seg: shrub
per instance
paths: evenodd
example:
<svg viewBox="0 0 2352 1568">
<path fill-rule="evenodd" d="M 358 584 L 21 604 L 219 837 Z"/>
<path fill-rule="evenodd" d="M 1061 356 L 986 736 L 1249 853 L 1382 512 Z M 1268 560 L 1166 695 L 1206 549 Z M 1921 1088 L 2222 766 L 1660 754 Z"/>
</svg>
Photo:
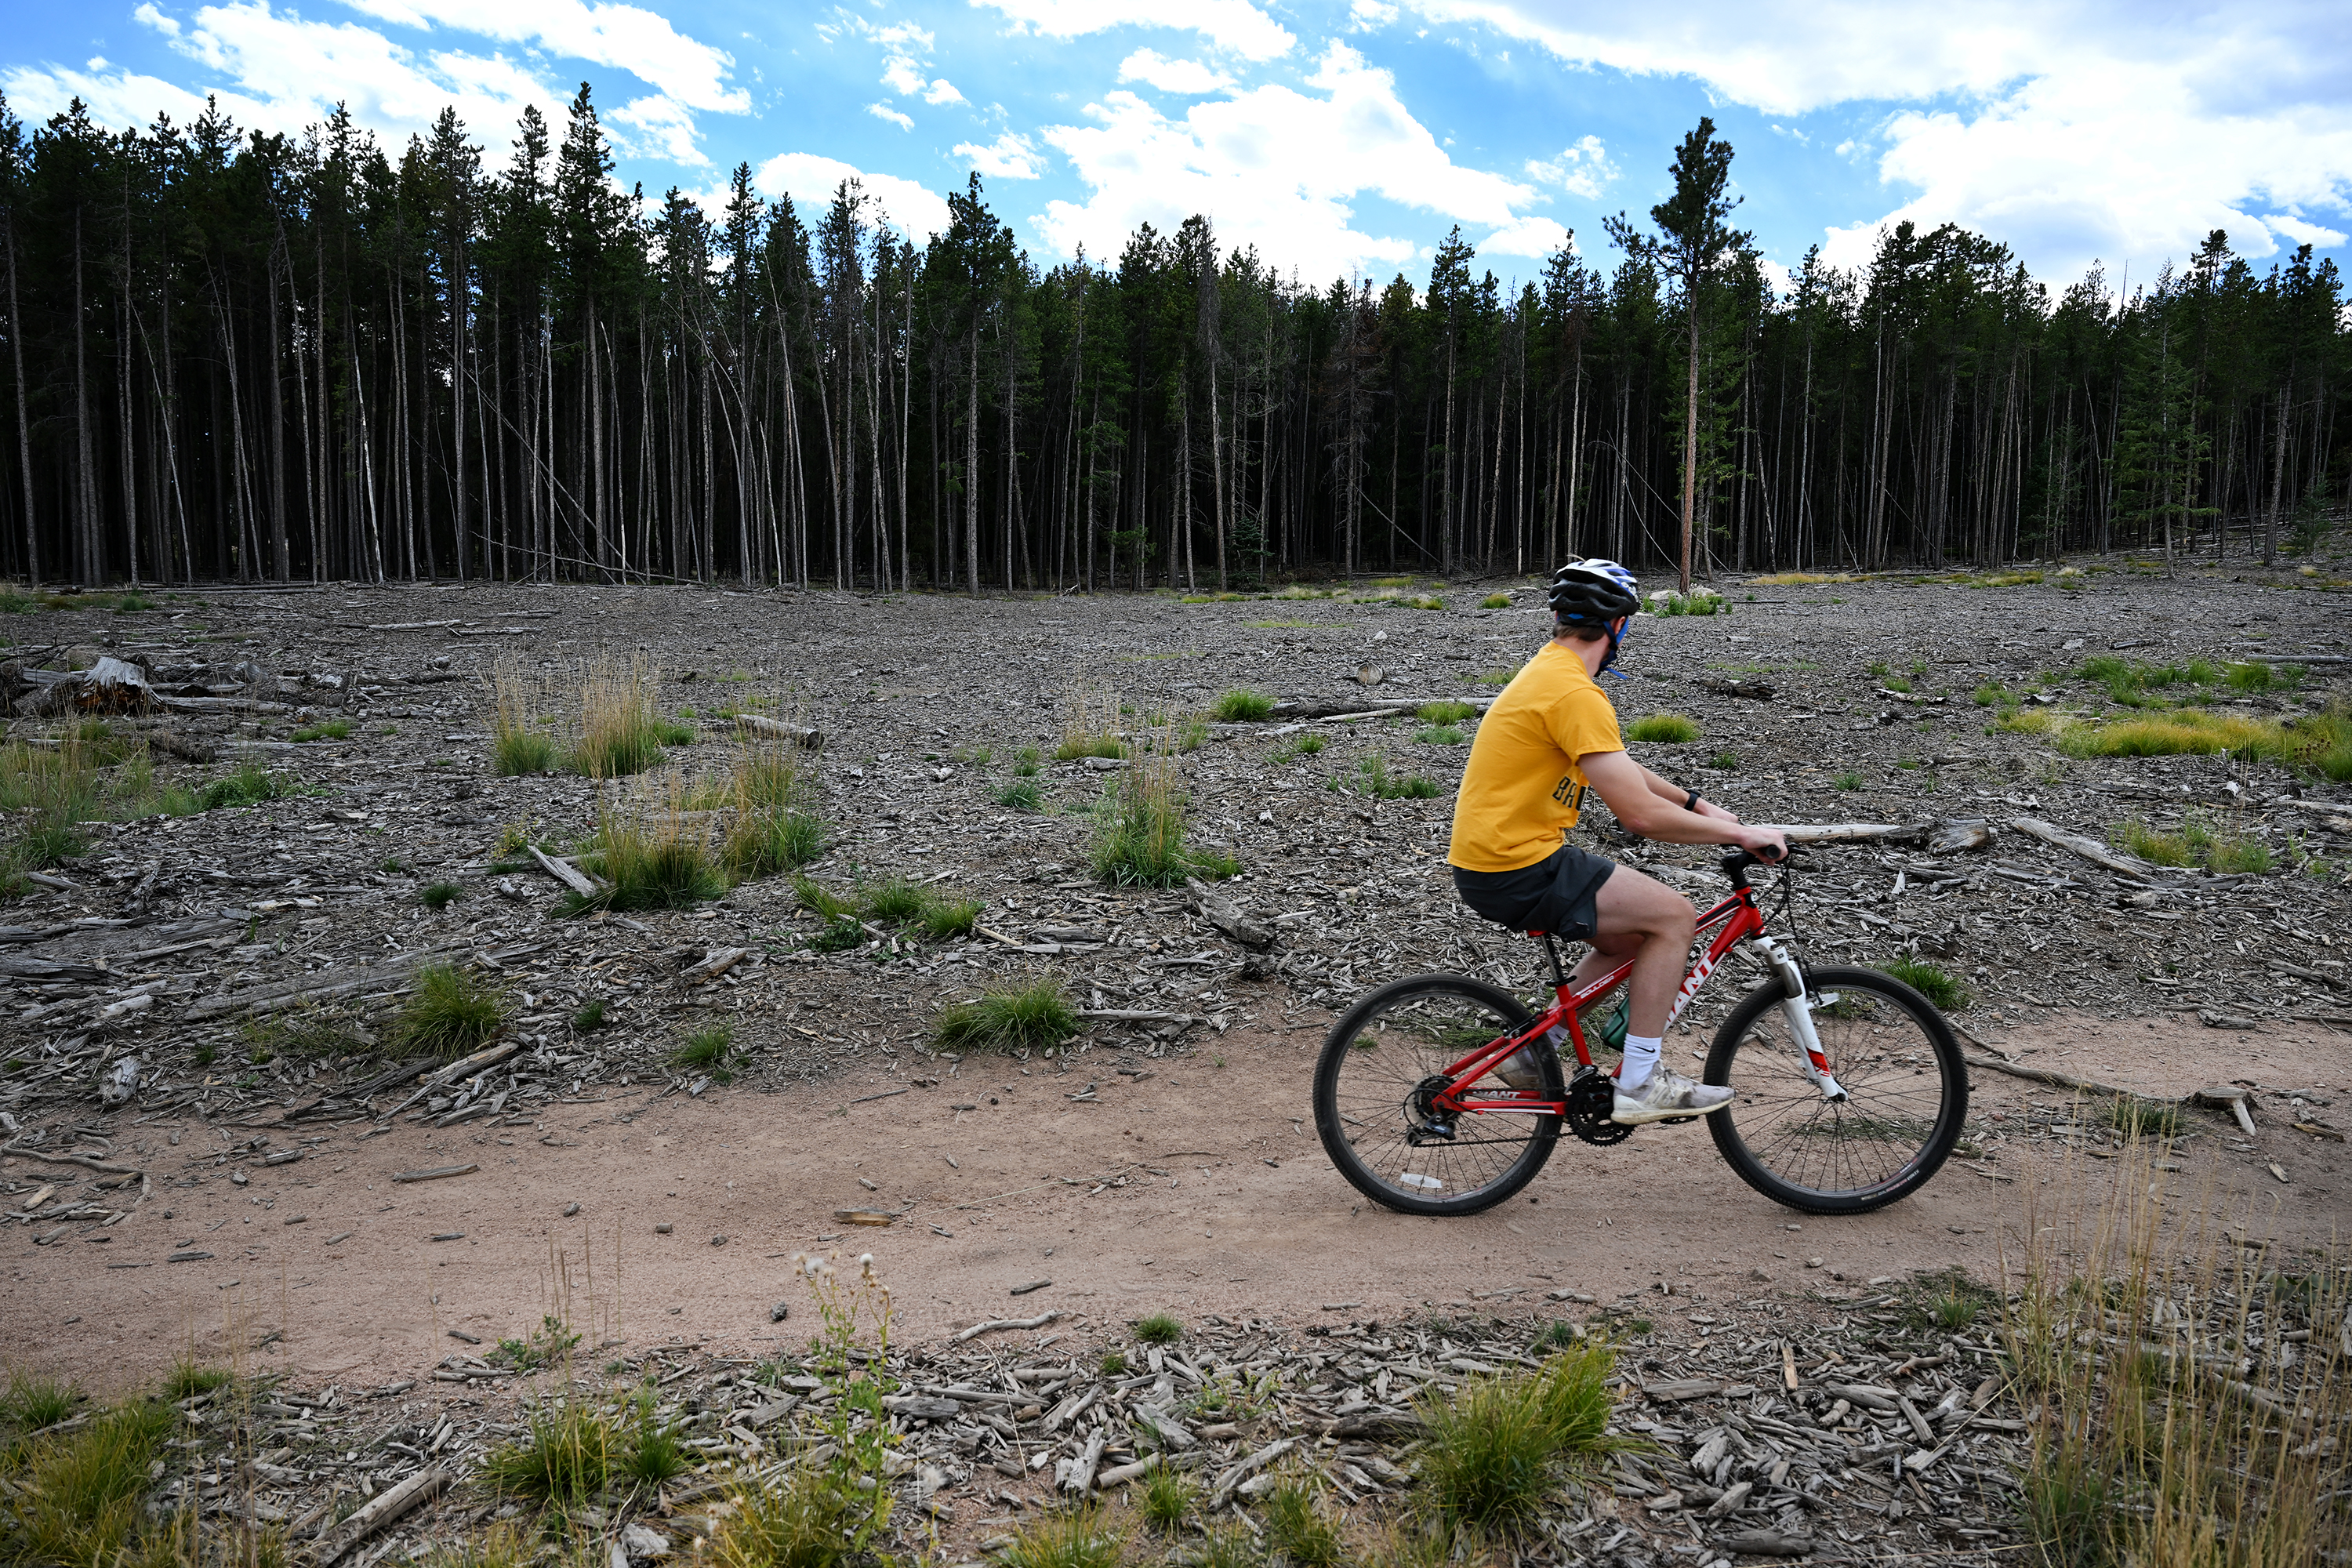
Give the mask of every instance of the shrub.
<svg viewBox="0 0 2352 1568">
<path fill-rule="evenodd" d="M 1170 1313 L 1161 1312 L 1150 1315 L 1139 1321 L 1134 1327 L 1135 1337 L 1140 1342 L 1157 1345 L 1171 1344 L 1181 1339 L 1183 1331 L 1181 1321 Z"/>
<path fill-rule="evenodd" d="M 1058 1046 L 1079 1032 L 1079 1022 L 1058 980 L 1048 978 L 1023 985 L 994 988 L 977 1000 L 951 1005 L 940 1012 L 934 1037 L 940 1047 L 954 1051 L 1040 1049 Z"/>
<path fill-rule="evenodd" d="M 419 892 L 419 902 L 428 909 L 437 911 L 445 908 L 462 895 L 463 889 L 455 883 L 438 882 L 428 886 Z"/>
<path fill-rule="evenodd" d="M 1450 700 L 1440 700 L 1423 704 L 1416 710 L 1415 716 L 1422 723 L 1435 726 L 1450 726 L 1467 721 L 1476 717 L 1478 710 L 1472 703 Z"/>
<path fill-rule="evenodd" d="M 1683 743 L 1696 740 L 1701 731 L 1696 721 L 1687 716 L 1672 712 L 1661 712 L 1638 718 L 1626 731 L 1627 738 L 1639 742 L 1655 743 Z"/>
<path fill-rule="evenodd" d="M 1481 601 L 1481 607 L 1488 609 L 1502 609 L 1510 607 L 1514 601 L 1508 594 L 1498 593 L 1488 595 Z"/>
<path fill-rule="evenodd" d="M 1275 701 L 1271 697 L 1246 688 L 1234 688 L 1223 692 L 1215 703 L 1214 711 L 1219 720 L 1229 722 L 1263 721 L 1271 711 Z"/>
<path fill-rule="evenodd" d="M 1426 1400 L 1421 1409 L 1428 1439 L 1419 1467 L 1422 1504 L 1445 1529 L 1488 1535 L 1513 1534 L 1535 1523 L 1558 1483 L 1575 1468 L 1614 1447 L 1604 1433 L 1614 1398 L 1609 1385 L 1613 1358 L 1607 1347 L 1595 1345 L 1553 1357 L 1541 1371 L 1510 1376 L 1470 1379 L 1452 1401 Z"/>
<path fill-rule="evenodd" d="M 570 1398 L 543 1403 L 527 1413 L 525 1438 L 492 1452 L 483 1461 L 482 1473 L 498 1489 L 538 1503 L 562 1506 L 583 1505 L 606 1488 L 620 1455 L 621 1444 L 614 1426 L 582 1399 Z"/>
<path fill-rule="evenodd" d="M 1884 965 L 1885 973 L 1917 992 L 1941 1011 L 1954 1011 L 1964 1007 L 1969 1000 L 1969 993 L 1958 980 L 1936 964 L 1906 957 Z"/>
<path fill-rule="evenodd" d="M 478 1050 L 497 1035 L 506 1021 L 509 1005 L 502 993 L 450 964 L 434 964 L 417 971 L 413 992 L 396 1016 L 390 1034 L 403 1047 L 429 1055 L 455 1058 Z"/>
</svg>

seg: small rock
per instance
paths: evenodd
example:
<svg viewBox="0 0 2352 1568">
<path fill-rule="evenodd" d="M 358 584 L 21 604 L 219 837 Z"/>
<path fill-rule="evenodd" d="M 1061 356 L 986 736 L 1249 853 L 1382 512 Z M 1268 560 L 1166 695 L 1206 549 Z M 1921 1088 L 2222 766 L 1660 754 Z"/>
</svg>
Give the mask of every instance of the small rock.
<svg viewBox="0 0 2352 1568">
<path fill-rule="evenodd" d="M 1823 1265 L 1823 1258 L 1817 1257 L 1812 1257 L 1804 1259 L 1804 1266 L 1808 1268 L 1821 1268 Z"/>
<path fill-rule="evenodd" d="M 780 1300 L 772 1304 L 770 1310 L 772 1322 L 780 1322 L 787 1321 L 790 1311 L 790 1302 Z"/>
<path fill-rule="evenodd" d="M 663 1235 L 671 1234 L 674 1228 L 672 1224 L 668 1222 L 661 1222 L 656 1224 L 655 1227 L 656 1234 Z"/>
<path fill-rule="evenodd" d="M 642 1524 L 632 1523 L 623 1528 L 618 1542 L 631 1559 L 656 1559 L 670 1555 L 673 1550 L 672 1542 L 667 1537 Z"/>
<path fill-rule="evenodd" d="M 572 1217 L 581 1212 L 582 1206 L 579 1203 L 573 1202 L 567 1205 L 562 1212 L 563 1217 Z"/>
<path fill-rule="evenodd" d="M 728 1237 L 723 1234 L 716 1234 L 711 1238 L 711 1245 L 715 1247 L 722 1247 L 727 1245 Z"/>
</svg>

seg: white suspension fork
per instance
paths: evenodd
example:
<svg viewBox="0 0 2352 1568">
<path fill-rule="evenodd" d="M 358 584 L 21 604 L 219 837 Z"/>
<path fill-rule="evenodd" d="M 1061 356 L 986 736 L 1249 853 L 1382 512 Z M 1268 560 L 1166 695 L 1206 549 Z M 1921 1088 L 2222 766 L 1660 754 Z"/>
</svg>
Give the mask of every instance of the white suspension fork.
<svg viewBox="0 0 2352 1568">
<path fill-rule="evenodd" d="M 1790 1035 L 1800 1047 L 1801 1070 L 1830 1102 L 1843 1103 L 1848 1095 L 1832 1076 L 1811 1017 L 1815 1001 L 1806 992 L 1802 970 L 1780 939 L 1763 933 L 1748 943 L 1751 955 L 1780 980 L 1784 994 L 1780 1005 Z"/>
</svg>

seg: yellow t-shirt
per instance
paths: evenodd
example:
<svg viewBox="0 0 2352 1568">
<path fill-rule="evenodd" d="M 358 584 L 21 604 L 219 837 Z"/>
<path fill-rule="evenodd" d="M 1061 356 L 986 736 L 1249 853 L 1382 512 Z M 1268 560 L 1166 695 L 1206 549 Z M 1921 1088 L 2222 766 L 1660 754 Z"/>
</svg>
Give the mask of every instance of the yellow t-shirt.
<svg viewBox="0 0 2352 1568">
<path fill-rule="evenodd" d="M 1589 782 L 1575 760 L 1588 754 L 1624 751 L 1612 705 L 1570 647 L 1551 641 L 1521 669 L 1494 702 L 1478 729 L 1457 795 L 1448 858 L 1452 865 L 1470 871 L 1514 871 L 1538 863 L 1560 848 L 1566 831 L 1574 826 Z"/>
</svg>

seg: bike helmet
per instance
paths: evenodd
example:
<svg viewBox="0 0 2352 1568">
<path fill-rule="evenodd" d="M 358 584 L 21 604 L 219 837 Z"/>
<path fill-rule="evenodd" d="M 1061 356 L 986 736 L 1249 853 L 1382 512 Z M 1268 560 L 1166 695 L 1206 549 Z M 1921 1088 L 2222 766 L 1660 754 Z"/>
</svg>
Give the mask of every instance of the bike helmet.
<svg viewBox="0 0 2352 1568">
<path fill-rule="evenodd" d="M 1566 563 L 1556 572 L 1549 591 L 1549 600 L 1559 626 L 1603 629 L 1610 647 L 1600 667 L 1605 671 L 1614 664 L 1622 637 L 1617 622 L 1638 612 L 1641 602 L 1637 579 L 1625 566 L 1607 559 L 1589 558 Z"/>
</svg>

